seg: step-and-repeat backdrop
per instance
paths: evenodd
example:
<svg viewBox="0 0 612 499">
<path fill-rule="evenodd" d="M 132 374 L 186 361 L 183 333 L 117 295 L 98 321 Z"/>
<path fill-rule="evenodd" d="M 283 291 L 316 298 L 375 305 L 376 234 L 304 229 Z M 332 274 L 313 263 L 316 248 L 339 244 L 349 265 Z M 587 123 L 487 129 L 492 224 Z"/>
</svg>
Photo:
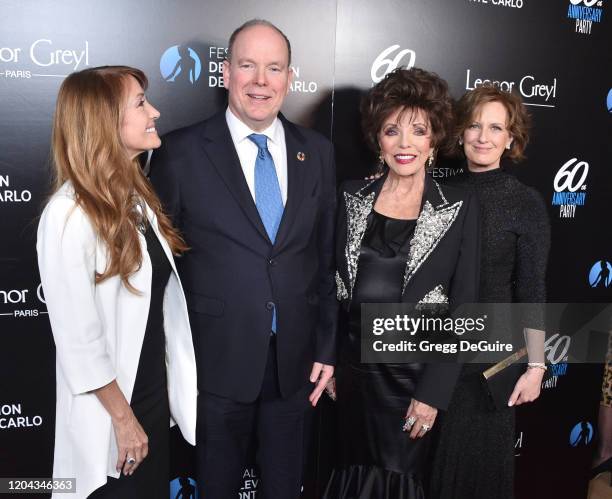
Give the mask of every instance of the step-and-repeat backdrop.
<svg viewBox="0 0 612 499">
<path fill-rule="evenodd" d="M 290 119 L 319 130 L 333 140 L 336 149 L 339 179 L 364 177 L 375 162 L 360 135 L 358 107 L 361 94 L 397 66 L 417 66 L 434 71 L 447 80 L 455 97 L 485 81 L 521 94 L 535 121 L 527 159 L 515 173 L 541 193 L 549 208 L 553 237 L 548 276 L 549 301 L 570 302 L 609 302 L 612 295 L 610 282 L 593 284 L 591 269 L 612 268 L 612 245 L 609 237 L 612 214 L 612 129 L 611 0 L 293 0 L 183 0 L 31 1 L 0 0 L 0 477 L 47 477 L 51 476 L 55 394 L 54 348 L 36 262 L 35 241 L 37 218 L 49 190 L 49 147 L 52 116 L 57 90 L 66 74 L 89 66 L 124 64 L 142 68 L 150 78 L 149 98 L 162 113 L 157 126 L 163 133 L 200 120 L 226 105 L 221 69 L 230 32 L 244 21 L 255 17 L 268 19 L 283 29 L 293 43 L 295 79 L 283 110 Z M 560 332 L 549 332 L 547 350 L 554 365 L 545 379 L 539 402 L 520 409 L 516 436 L 517 498 L 543 497 L 584 498 L 588 470 L 598 435 L 597 416 L 602 367 L 567 364 L 562 354 L 566 340 Z M 325 400 L 318 409 L 309 468 L 304 485 L 304 497 L 319 497 L 334 459 L 334 404 Z M 193 485 L 191 452 L 175 433 L 170 498 Z M 254 466 L 245 470 L 241 498 L 257 498 L 258 473 Z M 433 173 L 442 180 L 462 165 L 448 160 Z M 194 69 L 174 72 L 177 64 Z M 585 427 L 583 438 L 573 438 Z"/>
</svg>

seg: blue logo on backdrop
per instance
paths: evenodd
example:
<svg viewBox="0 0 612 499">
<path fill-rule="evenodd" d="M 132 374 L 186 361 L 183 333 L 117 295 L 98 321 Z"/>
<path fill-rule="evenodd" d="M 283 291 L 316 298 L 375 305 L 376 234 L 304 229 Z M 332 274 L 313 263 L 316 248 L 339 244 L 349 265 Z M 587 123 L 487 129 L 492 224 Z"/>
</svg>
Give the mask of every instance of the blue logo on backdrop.
<svg viewBox="0 0 612 499">
<path fill-rule="evenodd" d="M 567 18 L 575 20 L 575 33 L 591 34 L 593 23 L 600 23 L 602 20 L 603 9 L 602 11 L 603 0 L 570 0 L 570 4 L 568 5 Z"/>
<path fill-rule="evenodd" d="M 199 492 L 198 494 L 196 483 L 194 479 L 186 477 L 180 477 L 175 479 L 170 482 L 170 497 L 173 499 L 199 499 Z"/>
<path fill-rule="evenodd" d="M 570 434 L 569 442 L 572 447 L 577 447 L 589 444 L 593 437 L 593 427 L 591 423 L 585 421 L 581 421 L 574 426 Z"/>
<path fill-rule="evenodd" d="M 199 79 L 201 72 L 201 61 L 195 50 L 185 45 L 176 45 L 167 49 L 162 56 L 160 60 L 160 71 L 163 78 L 169 82 L 188 82 L 193 85 Z"/>
<path fill-rule="evenodd" d="M 576 158 L 570 158 L 558 171 L 555 176 L 553 183 L 554 191 L 552 199 L 552 205 L 560 207 L 559 218 L 574 218 L 576 213 L 576 206 L 585 206 L 587 185 L 586 182 L 589 170 L 589 164 Z"/>
<path fill-rule="evenodd" d="M 608 112 L 612 113 L 612 88 L 611 88 L 608 93 L 607 98 L 607 106 Z"/>
<path fill-rule="evenodd" d="M 591 268 L 589 274 L 589 285 L 594 288 L 609 288 L 612 280 L 612 264 L 605 260 L 600 260 L 595 263 Z"/>
</svg>

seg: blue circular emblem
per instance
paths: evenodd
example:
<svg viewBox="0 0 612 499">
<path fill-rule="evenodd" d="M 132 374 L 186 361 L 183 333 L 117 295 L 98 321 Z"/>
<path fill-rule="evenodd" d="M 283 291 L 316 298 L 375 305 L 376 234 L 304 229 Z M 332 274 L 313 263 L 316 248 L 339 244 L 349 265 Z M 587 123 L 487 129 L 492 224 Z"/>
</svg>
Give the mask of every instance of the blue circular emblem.
<svg viewBox="0 0 612 499">
<path fill-rule="evenodd" d="M 200 77 L 202 67 L 200 59 L 197 53 L 191 48 L 185 45 L 176 45 L 167 49 L 162 56 L 160 60 L 160 71 L 163 78 L 169 82 L 188 82 L 193 85 Z"/>
<path fill-rule="evenodd" d="M 594 288 L 607 288 L 610 286 L 612 279 L 612 265 L 609 261 L 601 260 L 596 262 L 591 268 L 589 274 L 589 285 Z"/>
<path fill-rule="evenodd" d="M 196 484 L 195 480 L 189 477 L 178 477 L 170 482 L 170 496 L 172 499 L 176 498 L 181 499 L 199 499 L 199 495 Z"/>
<path fill-rule="evenodd" d="M 569 442 L 571 446 L 576 447 L 584 445 L 588 445 L 591 441 L 593 437 L 593 425 L 589 422 L 583 421 L 576 424 L 573 428 L 570 434 Z"/>
</svg>

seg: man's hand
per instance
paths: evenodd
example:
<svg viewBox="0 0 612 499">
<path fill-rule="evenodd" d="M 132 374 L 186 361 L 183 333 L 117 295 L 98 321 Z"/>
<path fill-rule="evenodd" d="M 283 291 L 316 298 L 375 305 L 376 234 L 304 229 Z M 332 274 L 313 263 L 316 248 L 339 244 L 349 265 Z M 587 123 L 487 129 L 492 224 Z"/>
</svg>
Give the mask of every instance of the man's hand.
<svg viewBox="0 0 612 499">
<path fill-rule="evenodd" d="M 314 362 L 310 376 L 310 381 L 317 384 L 309 397 L 309 400 L 314 408 L 317 404 L 319 399 L 328 382 L 332 378 L 334 371 L 334 366 L 323 364 L 318 362 Z"/>
</svg>

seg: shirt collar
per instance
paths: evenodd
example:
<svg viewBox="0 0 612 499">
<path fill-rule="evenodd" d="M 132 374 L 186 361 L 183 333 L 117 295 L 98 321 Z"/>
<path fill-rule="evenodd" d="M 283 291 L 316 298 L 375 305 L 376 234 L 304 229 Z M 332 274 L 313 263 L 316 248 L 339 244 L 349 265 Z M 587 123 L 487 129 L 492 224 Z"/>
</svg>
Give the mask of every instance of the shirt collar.
<svg viewBox="0 0 612 499">
<path fill-rule="evenodd" d="M 282 129 L 282 124 L 277 116 L 268 128 L 262 131 L 256 132 L 249 127 L 237 117 L 233 113 L 228 106 L 225 114 L 228 127 L 233 140 L 235 144 L 241 143 L 243 140 L 247 139 L 249 135 L 256 133 L 266 135 L 271 142 L 277 145 L 281 143 L 283 130 Z"/>
</svg>

